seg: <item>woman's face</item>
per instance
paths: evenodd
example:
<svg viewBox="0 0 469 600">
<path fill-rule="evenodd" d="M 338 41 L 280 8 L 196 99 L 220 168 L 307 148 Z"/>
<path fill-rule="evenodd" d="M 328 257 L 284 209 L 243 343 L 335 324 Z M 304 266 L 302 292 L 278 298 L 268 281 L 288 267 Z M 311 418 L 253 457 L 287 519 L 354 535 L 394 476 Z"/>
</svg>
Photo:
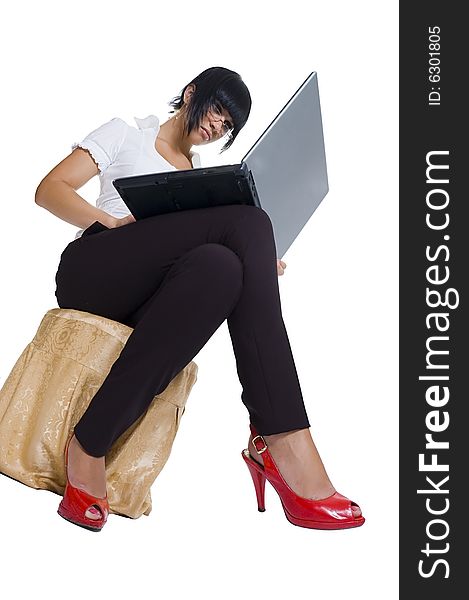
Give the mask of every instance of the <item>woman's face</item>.
<svg viewBox="0 0 469 600">
<path fill-rule="evenodd" d="M 220 139 L 230 131 L 233 127 L 233 119 L 227 110 L 221 106 L 218 108 L 213 106 L 202 119 L 198 128 L 190 133 L 189 138 L 192 145 L 205 145 L 216 141 Z M 195 86 L 192 84 L 187 87 L 184 98 L 185 103 L 189 103 L 193 92 L 195 91 Z"/>
<path fill-rule="evenodd" d="M 214 107 L 208 111 L 208 112 L 202 120 L 197 133 L 201 139 L 200 144 L 207 144 L 218 140 L 230 132 L 233 128 L 233 121 L 231 116 L 225 108 L 221 107 L 221 112 Z"/>
</svg>

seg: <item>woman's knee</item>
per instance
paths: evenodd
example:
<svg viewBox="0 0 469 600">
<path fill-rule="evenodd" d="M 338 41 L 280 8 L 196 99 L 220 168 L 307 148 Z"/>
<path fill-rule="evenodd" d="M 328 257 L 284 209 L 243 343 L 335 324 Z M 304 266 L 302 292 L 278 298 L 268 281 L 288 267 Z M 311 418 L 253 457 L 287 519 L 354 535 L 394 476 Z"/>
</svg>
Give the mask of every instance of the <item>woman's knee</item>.
<svg viewBox="0 0 469 600">
<path fill-rule="evenodd" d="M 238 234 L 248 239 L 254 239 L 262 243 L 271 243 L 274 238 L 273 224 L 269 215 L 266 211 L 259 207 L 251 205 L 235 205 L 237 218 L 234 222 Z"/>
<path fill-rule="evenodd" d="M 255 224 L 260 227 L 272 227 L 272 223 L 269 214 L 263 209 L 259 207 L 252 205 L 233 205 L 235 209 L 244 219 L 248 219 Z"/>
<path fill-rule="evenodd" d="M 192 251 L 193 256 L 201 263 L 203 270 L 217 286 L 223 286 L 227 289 L 231 289 L 234 294 L 239 294 L 243 283 L 243 265 L 241 260 L 235 252 L 226 246 L 218 243 L 207 243 L 199 246 Z"/>
</svg>

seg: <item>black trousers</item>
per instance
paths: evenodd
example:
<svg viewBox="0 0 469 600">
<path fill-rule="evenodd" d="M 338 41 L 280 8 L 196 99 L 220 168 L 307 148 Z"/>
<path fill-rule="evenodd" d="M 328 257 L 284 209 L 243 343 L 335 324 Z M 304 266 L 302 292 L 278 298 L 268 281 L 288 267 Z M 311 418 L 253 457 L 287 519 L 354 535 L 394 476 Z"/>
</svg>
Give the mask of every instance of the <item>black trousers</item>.
<svg viewBox="0 0 469 600">
<path fill-rule="evenodd" d="M 82 447 L 92 456 L 104 456 L 117 438 L 145 412 L 155 395 L 163 392 L 172 379 L 191 361 L 226 318 L 235 356 L 238 376 L 243 390 L 241 398 L 249 413 L 250 421 L 261 434 L 267 435 L 310 427 L 282 314 L 278 283 L 276 248 L 271 219 L 262 208 L 244 205 L 228 205 L 172 213 L 143 219 L 117 228 L 108 229 L 98 223 L 93 224 L 67 246 L 61 255 L 56 277 L 56 297 L 60 308 L 74 308 L 112 319 L 134 328 L 121 353 L 75 428 L 75 434 Z"/>
</svg>

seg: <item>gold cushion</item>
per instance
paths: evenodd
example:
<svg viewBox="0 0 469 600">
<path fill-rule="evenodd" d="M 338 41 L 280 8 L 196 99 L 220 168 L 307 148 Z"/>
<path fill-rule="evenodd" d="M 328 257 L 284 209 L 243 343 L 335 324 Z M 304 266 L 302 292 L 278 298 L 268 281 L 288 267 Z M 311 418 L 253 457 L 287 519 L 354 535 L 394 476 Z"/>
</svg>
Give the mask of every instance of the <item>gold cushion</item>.
<svg viewBox="0 0 469 600">
<path fill-rule="evenodd" d="M 115 321 L 80 310 L 53 308 L 45 314 L 33 339 L 21 354 L 0 391 L 0 472 L 33 488 L 44 489 L 63 495 L 66 481 L 64 453 L 67 440 L 118 357 L 133 329 Z M 146 412 L 116 440 L 106 456 L 106 476 L 110 512 L 134 518 L 150 514 L 152 507 L 150 488 L 167 461 L 185 408 L 186 401 L 197 378 L 198 365 L 191 360 L 174 378 L 163 392 L 155 397 Z"/>
</svg>

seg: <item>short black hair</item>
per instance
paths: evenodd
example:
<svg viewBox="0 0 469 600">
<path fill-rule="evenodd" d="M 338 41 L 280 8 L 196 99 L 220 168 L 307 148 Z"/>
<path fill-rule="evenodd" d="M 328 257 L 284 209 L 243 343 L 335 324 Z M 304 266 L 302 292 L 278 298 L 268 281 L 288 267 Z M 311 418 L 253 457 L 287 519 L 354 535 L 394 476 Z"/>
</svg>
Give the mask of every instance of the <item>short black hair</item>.
<svg viewBox="0 0 469 600">
<path fill-rule="evenodd" d="M 180 110 L 184 104 L 184 92 L 189 85 L 194 84 L 195 88 L 189 103 L 184 128 L 186 135 L 199 127 L 204 116 L 208 113 L 209 109 L 226 109 L 231 116 L 233 127 L 228 140 L 222 148 L 220 154 L 225 151 L 232 145 L 238 134 L 245 124 L 249 116 L 252 102 L 249 90 L 239 74 L 229 69 L 222 67 L 212 67 L 205 70 L 184 86 L 180 95 L 173 98 L 168 104 L 175 109 Z"/>
</svg>

